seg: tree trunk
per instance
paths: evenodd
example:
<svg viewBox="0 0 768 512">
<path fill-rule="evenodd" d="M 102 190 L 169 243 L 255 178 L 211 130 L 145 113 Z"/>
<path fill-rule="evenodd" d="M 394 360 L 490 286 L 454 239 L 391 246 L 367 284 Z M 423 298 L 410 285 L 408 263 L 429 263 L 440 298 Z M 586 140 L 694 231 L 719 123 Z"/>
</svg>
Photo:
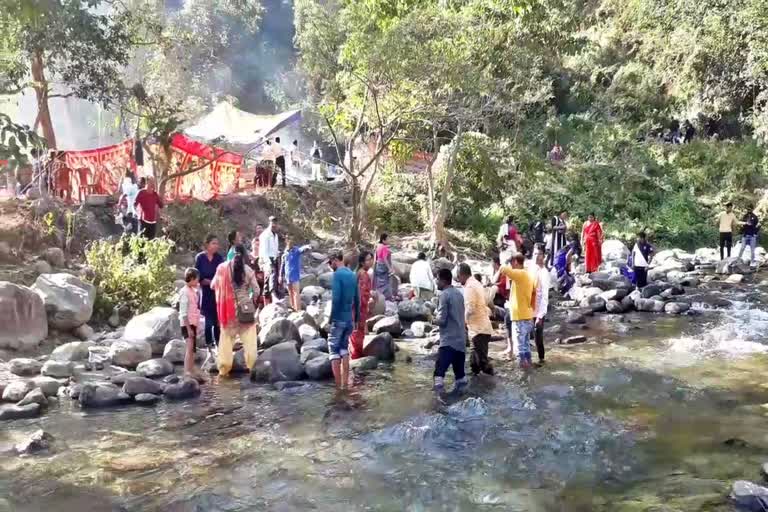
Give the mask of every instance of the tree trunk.
<svg viewBox="0 0 768 512">
<path fill-rule="evenodd" d="M 350 176 L 350 181 L 352 197 L 352 218 L 350 234 L 350 243 L 357 244 L 362 240 L 362 196 L 359 184 L 359 178 L 355 176 Z"/>
<path fill-rule="evenodd" d="M 380 147 L 383 142 L 381 133 L 379 133 L 374 154 L 375 161 L 374 161 L 368 177 L 363 188 L 361 198 L 361 228 L 365 226 L 367 222 L 367 197 L 378 172 L 380 163 L 379 156 L 378 157 Z"/>
<path fill-rule="evenodd" d="M 169 144 L 167 147 L 161 147 L 159 153 L 153 156 L 153 163 L 154 177 L 157 184 L 157 191 L 161 198 L 165 199 L 166 195 L 166 188 L 169 181 L 168 176 L 172 175 L 170 167 L 172 158 L 172 152 Z"/>
<path fill-rule="evenodd" d="M 447 246 L 447 238 L 445 230 L 445 222 L 447 213 L 448 201 L 448 197 L 452 187 L 452 183 L 455 173 L 455 161 L 461 146 L 462 138 L 461 126 L 459 127 L 446 163 L 445 173 L 446 171 L 445 183 L 441 192 L 441 196 L 439 206 L 432 219 L 432 225 L 431 240 L 435 246 L 442 245 Z"/>
<path fill-rule="evenodd" d="M 43 137 L 47 142 L 49 149 L 55 149 L 57 144 L 48 104 L 48 83 L 45 77 L 42 50 L 36 50 L 32 57 L 31 66 L 31 73 L 33 78 L 38 107 L 38 112 L 37 119 L 41 126 Z"/>
</svg>

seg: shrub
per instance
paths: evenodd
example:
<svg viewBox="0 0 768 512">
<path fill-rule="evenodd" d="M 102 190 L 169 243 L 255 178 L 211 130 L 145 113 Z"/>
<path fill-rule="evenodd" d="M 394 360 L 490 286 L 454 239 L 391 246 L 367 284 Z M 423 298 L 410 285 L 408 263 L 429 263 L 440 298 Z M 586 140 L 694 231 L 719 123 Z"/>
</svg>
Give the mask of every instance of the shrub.
<svg viewBox="0 0 768 512">
<path fill-rule="evenodd" d="M 172 239 L 180 250 L 199 250 L 206 234 L 215 234 L 222 240 L 226 240 L 226 227 L 219 209 L 198 201 L 192 201 L 187 203 L 171 204 L 164 210 L 164 232 L 167 238 Z"/>
<path fill-rule="evenodd" d="M 132 313 L 142 312 L 159 305 L 166 304 L 173 291 L 174 269 L 168 262 L 174 246 L 173 242 L 164 238 L 149 240 L 136 236 L 124 237 L 117 241 L 101 240 L 94 242 L 86 251 L 86 261 L 93 273 L 93 282 L 97 289 L 96 316 L 101 319 L 108 317 L 114 307 L 128 307 Z"/>
</svg>

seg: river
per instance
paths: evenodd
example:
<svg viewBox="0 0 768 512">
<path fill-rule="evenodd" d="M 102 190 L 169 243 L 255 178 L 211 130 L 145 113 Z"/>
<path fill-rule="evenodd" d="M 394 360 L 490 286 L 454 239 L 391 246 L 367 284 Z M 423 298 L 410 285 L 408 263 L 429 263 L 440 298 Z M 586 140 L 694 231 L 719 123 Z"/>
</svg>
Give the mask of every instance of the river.
<svg viewBox="0 0 768 512">
<path fill-rule="evenodd" d="M 726 495 L 733 479 L 760 480 L 760 465 L 768 459 L 768 384 L 763 370 L 768 366 L 768 312 L 746 301 L 763 294 L 753 291 L 729 295 L 735 306 L 726 310 L 702 310 L 694 317 L 648 316 L 594 317 L 585 331 L 550 332 L 549 339 L 575 333 L 589 336 L 590 344 L 550 346 L 547 366 L 525 374 L 497 361 L 497 377 L 476 379 L 465 397 L 440 401 L 430 392 L 432 362 L 418 342 L 403 343 L 395 366 L 357 377 L 349 399 L 337 402 L 329 385 L 311 384 L 281 391 L 235 379 L 206 386 L 200 399 L 145 408 L 137 406 L 86 412 L 65 401 L 42 418 L 6 423 L 0 436 L 0 511 L 39 512 L 163 511 L 168 512 L 219 511 L 512 511 L 528 512 L 599 511 L 613 512 L 732 511 Z M 21 458 L 8 453 L 13 444 L 40 427 L 56 437 L 53 454 Z"/>
</svg>

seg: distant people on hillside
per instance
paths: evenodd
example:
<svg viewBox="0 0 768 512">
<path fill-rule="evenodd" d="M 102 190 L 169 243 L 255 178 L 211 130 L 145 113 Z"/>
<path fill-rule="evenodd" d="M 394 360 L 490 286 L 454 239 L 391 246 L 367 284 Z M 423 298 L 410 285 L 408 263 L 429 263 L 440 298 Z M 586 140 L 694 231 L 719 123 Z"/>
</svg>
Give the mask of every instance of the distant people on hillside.
<svg viewBox="0 0 768 512">
<path fill-rule="evenodd" d="M 501 252 L 508 252 L 512 255 L 523 251 L 523 241 L 515 223 L 512 215 L 506 216 L 506 218 L 504 223 L 500 226 L 496 241 L 498 247 Z"/>
<path fill-rule="evenodd" d="M 393 269 L 391 259 L 391 251 L 388 244 L 388 235 L 384 232 L 380 237 L 379 243 L 375 251 L 374 272 L 374 286 L 377 292 L 381 294 L 387 300 L 392 300 L 392 295 L 391 282 L 390 277 L 393 273 Z"/>
<path fill-rule="evenodd" d="M 755 254 L 758 241 L 759 229 L 760 229 L 758 217 L 755 215 L 753 206 L 749 205 L 741 223 L 742 229 L 742 235 L 741 246 L 738 257 L 741 259 L 745 249 L 748 245 L 750 248 L 750 262 L 751 266 L 756 266 L 756 256 Z"/>
<path fill-rule="evenodd" d="M 299 150 L 298 140 L 293 140 L 292 144 L 291 144 L 289 153 L 290 155 L 291 166 L 295 169 L 299 169 L 301 165 L 301 156 Z"/>
<path fill-rule="evenodd" d="M 155 190 L 155 186 L 154 179 L 146 179 L 146 186 L 139 191 L 134 202 L 138 208 L 140 225 L 140 234 L 150 240 L 156 238 L 156 230 L 159 217 L 159 212 L 163 205 L 162 199 Z"/>
<path fill-rule="evenodd" d="M 324 179 L 322 175 L 322 151 L 319 147 L 316 141 L 313 144 L 310 154 L 312 160 L 311 167 L 312 172 L 311 175 L 311 181 L 321 181 Z"/>
<path fill-rule="evenodd" d="M 730 259 L 733 240 L 733 232 L 734 228 L 737 224 L 737 220 L 733 212 L 733 206 L 731 202 L 725 203 L 725 211 L 718 216 L 719 234 L 719 239 L 720 259 L 723 260 L 726 256 Z"/>
<path fill-rule="evenodd" d="M 692 124 L 688 119 L 683 124 L 681 132 L 681 142 L 684 144 L 690 143 L 695 136 L 696 131 Z"/>
<path fill-rule="evenodd" d="M 568 230 L 568 212 L 564 209 L 558 216 L 554 216 L 551 221 L 551 226 L 550 255 L 548 263 L 552 267 L 553 259 L 566 244 L 566 234 Z"/>
<path fill-rule="evenodd" d="M 282 186 L 285 187 L 286 185 L 286 171 L 285 148 L 282 147 L 280 137 L 276 137 L 273 146 L 274 158 L 275 164 L 282 178 Z M 274 179 L 273 186 L 277 185 L 276 184 L 277 178 L 277 172 Z"/>
<path fill-rule="evenodd" d="M 583 226 L 581 238 L 582 244 L 584 248 L 585 256 L 586 272 L 589 273 L 597 272 L 602 261 L 602 244 L 604 240 L 604 235 L 602 227 L 600 223 L 596 218 L 595 213 L 589 213 L 587 222 Z"/>
<path fill-rule="evenodd" d="M 137 185 L 134 173 L 130 170 L 127 170 L 121 184 L 121 194 L 118 202 L 118 206 L 122 211 L 122 222 L 125 234 L 137 234 L 139 221 L 135 205 L 136 198 L 139 192 L 139 186 Z"/>
</svg>

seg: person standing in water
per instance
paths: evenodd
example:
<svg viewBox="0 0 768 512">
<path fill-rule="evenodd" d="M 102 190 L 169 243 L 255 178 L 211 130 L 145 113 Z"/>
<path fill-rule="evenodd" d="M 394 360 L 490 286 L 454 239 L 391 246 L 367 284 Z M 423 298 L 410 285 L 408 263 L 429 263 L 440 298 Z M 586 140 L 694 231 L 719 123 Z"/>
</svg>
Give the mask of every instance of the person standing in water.
<svg viewBox="0 0 768 512">
<path fill-rule="evenodd" d="M 445 391 L 444 379 L 449 367 L 453 369 L 455 381 L 454 392 L 460 392 L 468 386 L 465 370 L 466 342 L 465 307 L 463 294 L 452 285 L 453 278 L 450 270 L 444 268 L 438 271 L 437 285 L 440 292 L 437 313 L 437 324 L 439 328 L 439 348 L 434 373 L 434 388 L 436 392 L 441 393 Z"/>
<path fill-rule="evenodd" d="M 495 374 L 488 358 L 488 348 L 493 332 L 489 311 L 483 286 L 472 274 L 471 269 L 467 263 L 461 263 L 458 268 L 458 279 L 463 287 L 465 310 L 465 319 L 468 333 L 472 348 L 470 359 L 470 367 L 473 374 L 477 375 L 481 372 L 491 375 Z"/>
<path fill-rule="evenodd" d="M 330 257 L 330 264 L 334 272 L 332 283 L 332 300 L 330 320 L 331 322 L 328 340 L 329 356 L 337 390 L 345 390 L 348 384 L 349 374 L 349 338 L 356 329 L 356 324 L 360 319 L 360 299 L 357 276 L 346 266 L 344 254 L 339 253 Z"/>
<path fill-rule="evenodd" d="M 363 348 L 365 335 L 367 334 L 367 320 L 374 303 L 372 289 L 372 282 L 369 275 L 369 271 L 372 267 L 373 263 L 373 256 L 371 252 L 367 251 L 362 251 L 359 257 L 357 274 L 357 278 L 360 300 L 360 316 L 357 322 L 356 328 L 350 337 L 349 347 L 351 359 L 357 359 L 363 356 Z"/>
<path fill-rule="evenodd" d="M 550 273 L 546 266 L 545 259 L 545 250 L 543 245 L 536 245 L 534 249 L 534 263 L 529 267 L 529 271 L 535 283 L 535 292 L 534 321 L 533 334 L 539 360 L 539 365 L 543 365 L 545 361 L 544 330 L 544 324 L 546 316 L 548 312 L 550 281 Z"/>
<path fill-rule="evenodd" d="M 211 287 L 211 283 L 216 273 L 216 269 L 224 260 L 219 253 L 219 241 L 217 237 L 209 234 L 205 240 L 203 252 L 198 253 L 195 259 L 195 267 L 199 274 L 199 278 L 201 293 L 201 313 L 204 318 L 204 332 L 206 344 L 210 349 L 220 340 L 220 331 L 216 305 L 216 300 L 214 292 Z"/>
<path fill-rule="evenodd" d="M 508 278 L 510 283 L 514 283 L 513 293 L 510 294 L 510 300 L 509 304 L 512 327 L 512 338 L 506 352 L 511 360 L 514 356 L 516 343 L 521 368 L 526 369 L 532 367 L 530 347 L 530 338 L 533 327 L 534 309 L 536 301 L 536 291 L 535 282 L 524 268 L 525 258 L 523 254 L 517 254 L 510 265 L 501 267 L 500 272 Z"/>
</svg>

